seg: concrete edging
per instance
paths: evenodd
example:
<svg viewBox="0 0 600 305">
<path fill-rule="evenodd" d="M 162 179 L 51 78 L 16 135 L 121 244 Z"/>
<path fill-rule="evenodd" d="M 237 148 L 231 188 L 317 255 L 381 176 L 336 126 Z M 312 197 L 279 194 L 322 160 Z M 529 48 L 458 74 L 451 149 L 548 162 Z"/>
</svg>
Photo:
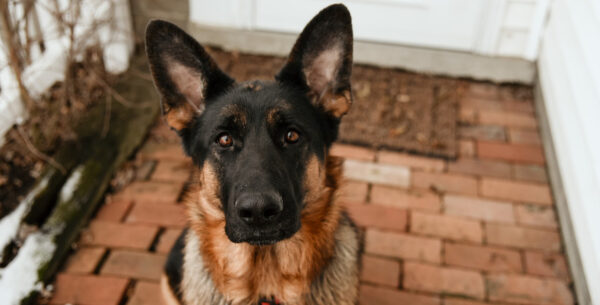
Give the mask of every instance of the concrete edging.
<svg viewBox="0 0 600 305">
<path fill-rule="evenodd" d="M 406 46 L 365 41 L 355 41 L 354 48 L 354 62 L 390 68 L 399 68 L 411 71 L 456 77 L 463 77 L 496 82 L 512 82 L 528 84 L 533 84 L 536 71 L 535 63 L 527 60 L 515 58 L 492 57 L 462 52 Z M 187 26 L 188 32 L 202 43 L 217 46 L 229 50 L 237 50 L 243 52 L 269 55 L 286 56 L 289 52 L 297 36 L 296 34 L 291 34 L 261 31 L 233 29 L 200 25 L 190 21 Z"/>
</svg>

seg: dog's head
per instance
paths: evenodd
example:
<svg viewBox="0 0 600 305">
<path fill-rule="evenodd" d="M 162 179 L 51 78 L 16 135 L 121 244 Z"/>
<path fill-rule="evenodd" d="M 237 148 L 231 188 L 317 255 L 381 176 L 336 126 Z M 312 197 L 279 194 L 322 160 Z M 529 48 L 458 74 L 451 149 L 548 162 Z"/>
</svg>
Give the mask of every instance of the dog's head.
<svg viewBox="0 0 600 305">
<path fill-rule="evenodd" d="M 301 212 L 312 197 L 318 197 L 318 186 L 326 180 L 323 171 L 328 149 L 336 138 L 341 117 L 348 111 L 351 104 L 352 27 L 349 11 L 342 5 L 332 5 L 322 11 L 308 23 L 295 44 L 285 65 L 272 82 L 260 82 L 238 83 L 219 69 L 215 63 L 200 44 L 175 25 L 164 21 L 152 21 L 146 29 L 146 49 L 154 81 L 162 99 L 162 110 L 167 122 L 181 137 L 185 151 L 202 171 L 204 188 L 210 188 L 214 194 L 215 205 L 225 220 L 225 232 L 232 242 L 246 242 L 257 245 L 271 244 L 294 235 L 301 226 Z"/>
</svg>

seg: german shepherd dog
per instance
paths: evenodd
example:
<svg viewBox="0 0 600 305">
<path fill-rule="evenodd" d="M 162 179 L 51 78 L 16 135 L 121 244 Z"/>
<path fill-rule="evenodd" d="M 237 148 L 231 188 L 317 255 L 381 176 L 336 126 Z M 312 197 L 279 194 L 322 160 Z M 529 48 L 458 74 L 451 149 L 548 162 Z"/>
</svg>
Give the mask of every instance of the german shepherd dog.
<svg viewBox="0 0 600 305">
<path fill-rule="evenodd" d="M 327 7 L 310 21 L 298 38 L 285 64 L 273 81 L 255 81 L 239 83 L 221 71 L 202 46 L 177 26 L 164 21 L 150 21 L 146 31 L 146 50 L 155 85 L 160 94 L 163 114 L 168 124 L 180 136 L 185 151 L 193 160 L 193 176 L 185 201 L 189 226 L 179 238 L 168 257 L 162 282 L 162 291 L 170 304 L 200 305 L 259 304 L 357 304 L 359 235 L 335 196 L 341 179 L 341 159 L 328 155 L 329 149 L 337 136 L 340 120 L 352 103 L 350 79 L 352 62 L 353 35 L 350 14 L 345 6 L 338 4 Z"/>
</svg>

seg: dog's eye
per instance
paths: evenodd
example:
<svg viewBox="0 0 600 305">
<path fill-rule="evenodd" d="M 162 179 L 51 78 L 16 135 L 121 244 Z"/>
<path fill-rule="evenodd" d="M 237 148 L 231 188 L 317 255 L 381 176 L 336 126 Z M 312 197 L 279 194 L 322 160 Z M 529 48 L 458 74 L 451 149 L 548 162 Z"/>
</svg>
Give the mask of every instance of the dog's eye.
<svg viewBox="0 0 600 305">
<path fill-rule="evenodd" d="M 219 135 L 217 139 L 217 143 L 222 147 L 229 147 L 233 144 L 233 140 L 231 136 L 227 133 L 223 133 Z"/>
<path fill-rule="evenodd" d="M 285 137 L 285 142 L 289 144 L 293 144 L 299 141 L 300 135 L 296 130 L 292 129 L 291 129 L 287 131 Z"/>
</svg>

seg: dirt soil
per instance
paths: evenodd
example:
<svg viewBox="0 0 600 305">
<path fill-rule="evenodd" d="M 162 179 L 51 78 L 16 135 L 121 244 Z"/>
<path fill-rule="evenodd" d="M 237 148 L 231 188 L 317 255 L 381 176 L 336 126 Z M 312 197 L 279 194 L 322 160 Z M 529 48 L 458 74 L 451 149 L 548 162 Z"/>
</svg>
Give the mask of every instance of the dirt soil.
<svg viewBox="0 0 600 305">
<path fill-rule="evenodd" d="M 386 69 L 360 65 L 354 65 L 352 79 L 354 103 L 349 113 L 342 119 L 339 142 L 355 144 L 377 148 L 385 148 L 447 158 L 455 158 L 457 149 L 457 102 L 460 95 L 468 85 L 468 81 L 407 72 L 395 69 Z M 239 81 L 255 79 L 272 79 L 284 63 L 285 59 L 280 57 L 241 54 L 236 52 L 227 52 L 216 49 L 210 49 L 220 67 Z"/>
<path fill-rule="evenodd" d="M 55 149 L 65 140 L 75 139 L 77 135 L 71 130 L 71 124 L 86 113 L 92 104 L 99 102 L 106 102 L 107 91 L 106 87 L 111 77 L 105 74 L 98 50 L 92 49 L 87 52 L 83 62 L 72 64 L 70 78 L 77 81 L 58 83 L 36 102 L 28 121 L 19 127 L 15 126 L 6 133 L 4 146 L 0 147 L 0 219 L 10 213 L 25 196 L 27 192 L 41 173 Z"/>
</svg>

